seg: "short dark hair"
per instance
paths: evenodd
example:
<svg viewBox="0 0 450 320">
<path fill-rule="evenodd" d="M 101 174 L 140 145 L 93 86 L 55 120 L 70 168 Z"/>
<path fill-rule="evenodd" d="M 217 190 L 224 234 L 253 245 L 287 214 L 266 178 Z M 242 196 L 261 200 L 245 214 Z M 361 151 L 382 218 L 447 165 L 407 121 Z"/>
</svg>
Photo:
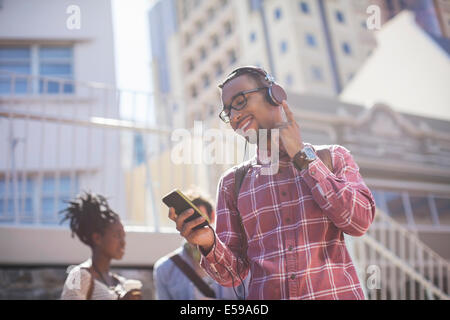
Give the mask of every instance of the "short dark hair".
<svg viewBox="0 0 450 320">
<path fill-rule="evenodd" d="M 63 216 L 61 223 L 69 219 L 70 223 L 70 228 L 72 232 L 72 237 L 76 234 L 79 239 L 88 246 L 93 247 L 92 237 L 93 233 L 98 233 L 102 234 L 108 226 L 120 220 L 120 216 L 110 208 L 105 197 L 101 195 L 88 192 L 84 192 L 84 194 L 80 194 L 74 199 L 68 202 L 68 207 L 60 212 Z"/>
<path fill-rule="evenodd" d="M 203 206 L 206 208 L 208 216 L 211 218 L 213 209 L 212 201 L 208 195 L 197 188 L 193 187 L 190 188 L 190 189 L 184 192 L 184 193 L 195 206 L 200 207 L 198 206 Z"/>
<path fill-rule="evenodd" d="M 217 86 L 221 89 L 230 81 L 238 77 L 245 75 L 251 78 L 261 87 L 266 86 L 268 85 L 263 75 L 259 72 L 255 70 L 249 69 L 244 69 L 240 70 L 236 71 L 238 72 L 233 72 L 227 76 L 227 78 L 220 84 Z"/>
</svg>

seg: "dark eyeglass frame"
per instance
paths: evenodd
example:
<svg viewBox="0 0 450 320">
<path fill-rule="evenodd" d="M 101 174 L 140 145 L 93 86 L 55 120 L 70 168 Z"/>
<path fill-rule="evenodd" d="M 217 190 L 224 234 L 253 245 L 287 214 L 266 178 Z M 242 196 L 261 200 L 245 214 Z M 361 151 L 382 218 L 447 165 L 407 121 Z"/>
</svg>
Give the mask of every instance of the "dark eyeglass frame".
<svg viewBox="0 0 450 320">
<path fill-rule="evenodd" d="M 236 94 L 232 97 L 231 103 L 227 106 L 223 106 L 222 111 L 219 113 L 219 117 L 223 122 L 228 123 L 230 122 L 230 117 L 231 109 L 233 109 L 237 111 L 241 110 L 246 107 L 247 103 L 247 98 L 246 94 L 257 92 L 262 90 L 265 89 L 270 88 L 266 86 L 267 87 L 261 87 L 253 89 L 240 92 Z M 243 96 L 244 101 L 241 107 L 233 107 L 233 102 L 234 102 L 236 98 Z"/>
</svg>

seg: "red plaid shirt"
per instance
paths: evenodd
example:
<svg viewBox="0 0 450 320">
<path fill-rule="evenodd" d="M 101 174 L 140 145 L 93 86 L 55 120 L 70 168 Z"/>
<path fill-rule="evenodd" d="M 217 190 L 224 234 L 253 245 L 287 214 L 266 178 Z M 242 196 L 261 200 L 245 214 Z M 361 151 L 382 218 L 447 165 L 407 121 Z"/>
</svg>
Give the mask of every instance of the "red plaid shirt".
<svg viewBox="0 0 450 320">
<path fill-rule="evenodd" d="M 344 242 L 344 232 L 353 236 L 361 236 L 366 232 L 373 220 L 375 212 L 375 203 L 371 192 L 365 184 L 359 172 L 359 168 L 348 150 L 340 145 L 329 145 L 332 157 L 333 174 L 319 158 L 310 163 L 308 169 L 300 171 L 294 167 L 287 154 L 280 154 L 279 171 L 273 175 L 263 175 L 260 170 L 265 166 L 256 155 L 242 185 L 239 196 L 238 205 L 248 242 L 248 248 L 246 253 L 240 239 L 240 223 L 237 215 L 234 187 L 234 168 L 227 170 L 219 181 L 218 191 L 216 241 L 216 245 L 206 256 L 202 256 L 201 264 L 211 277 L 225 287 L 239 284 L 238 269 L 241 278 L 245 278 L 250 270 L 251 274 L 247 299 L 365 299 L 356 271 Z M 237 256 L 248 257 L 249 264 L 247 268 Z"/>
</svg>

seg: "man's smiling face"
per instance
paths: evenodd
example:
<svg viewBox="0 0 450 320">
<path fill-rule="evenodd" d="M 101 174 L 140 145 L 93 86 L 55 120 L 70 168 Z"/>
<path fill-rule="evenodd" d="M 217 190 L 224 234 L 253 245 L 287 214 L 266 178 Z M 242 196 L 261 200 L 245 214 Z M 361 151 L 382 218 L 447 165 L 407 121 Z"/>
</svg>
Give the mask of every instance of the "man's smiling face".
<svg viewBox="0 0 450 320">
<path fill-rule="evenodd" d="M 272 106 L 265 98 L 266 93 L 266 89 L 260 91 L 246 94 L 247 103 L 245 107 L 239 111 L 237 110 L 231 109 L 230 116 L 230 124 L 235 131 L 239 129 L 238 133 L 247 133 L 251 130 L 255 130 L 257 134 L 259 129 L 271 129 L 274 125 L 274 114 L 279 107 Z M 222 101 L 224 106 L 229 106 L 236 95 L 241 92 L 267 86 L 258 83 L 255 79 L 248 75 L 244 74 L 231 80 L 225 84 L 222 90 Z"/>
</svg>

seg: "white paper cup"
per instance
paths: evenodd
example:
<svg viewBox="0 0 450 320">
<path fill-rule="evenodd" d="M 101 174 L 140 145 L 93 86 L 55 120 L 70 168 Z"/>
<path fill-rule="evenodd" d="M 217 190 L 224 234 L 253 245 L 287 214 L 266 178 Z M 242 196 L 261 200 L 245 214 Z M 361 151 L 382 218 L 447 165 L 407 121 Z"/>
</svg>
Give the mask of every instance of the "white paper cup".
<svg viewBox="0 0 450 320">
<path fill-rule="evenodd" d="M 132 290 L 141 290 L 142 286 L 142 282 L 138 280 L 126 280 L 123 284 L 124 289 L 127 293 L 128 292 Z"/>
</svg>

